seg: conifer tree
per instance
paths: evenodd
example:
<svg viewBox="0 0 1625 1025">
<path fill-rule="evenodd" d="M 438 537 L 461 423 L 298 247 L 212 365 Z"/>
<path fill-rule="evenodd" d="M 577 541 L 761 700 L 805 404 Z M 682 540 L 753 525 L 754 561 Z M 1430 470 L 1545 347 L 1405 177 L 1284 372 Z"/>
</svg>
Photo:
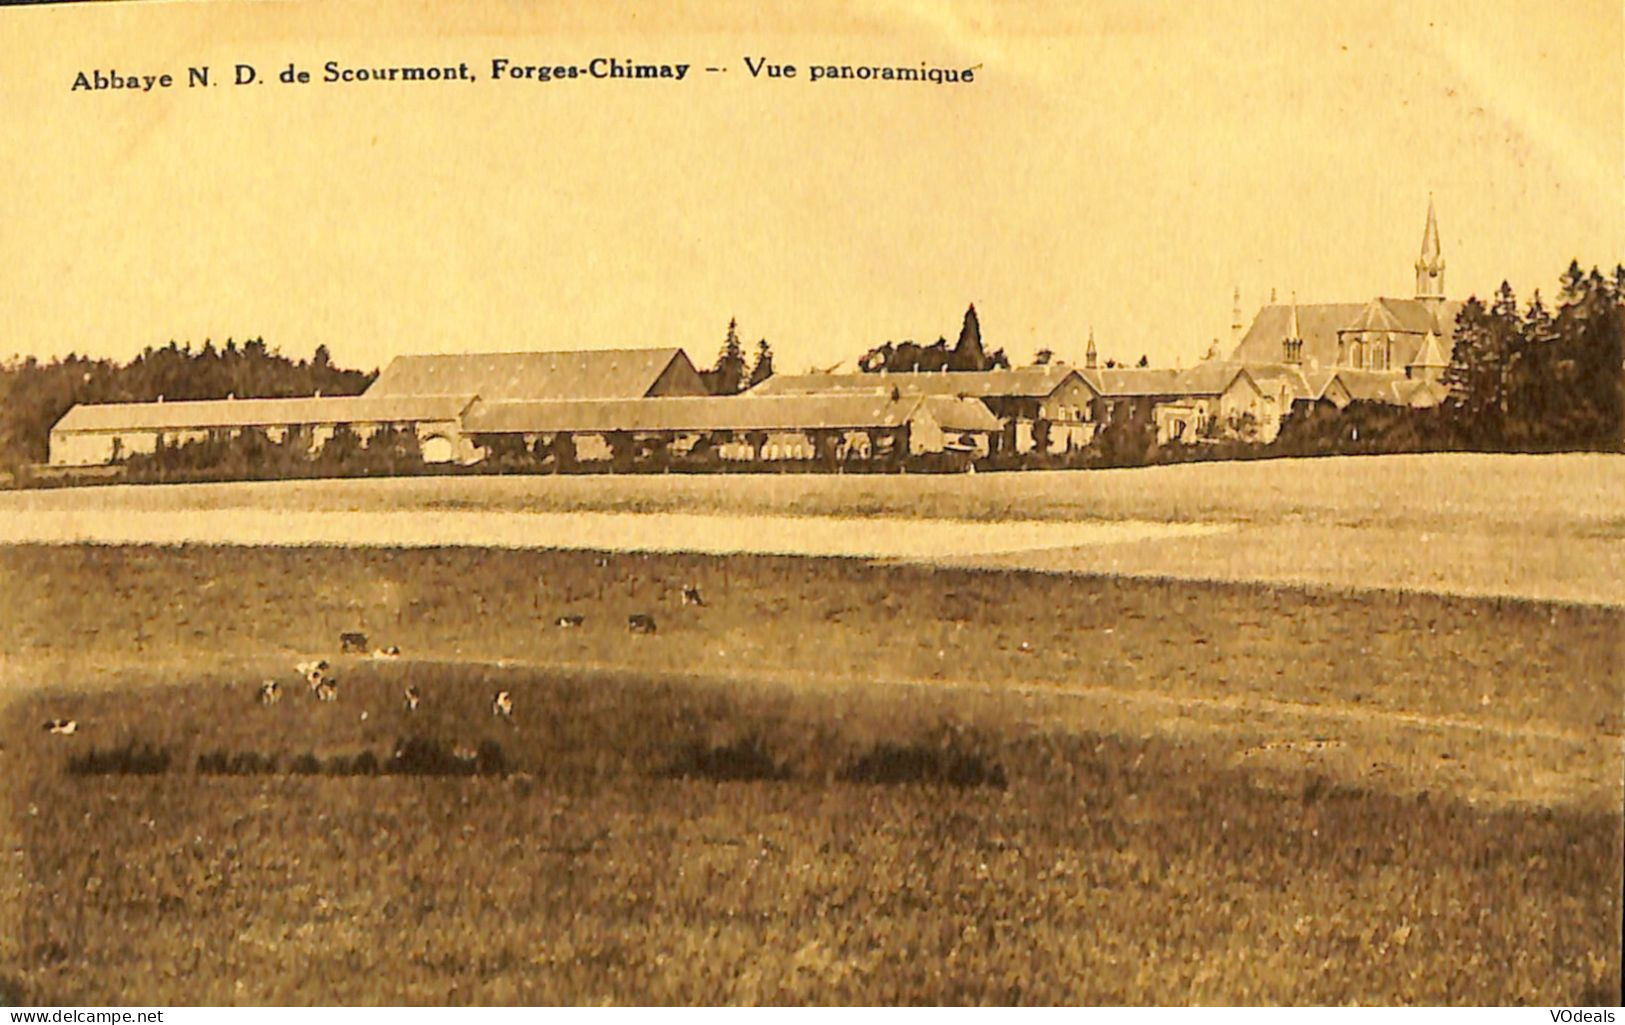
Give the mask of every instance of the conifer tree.
<svg viewBox="0 0 1625 1025">
<path fill-rule="evenodd" d="M 773 354 L 766 338 L 758 340 L 754 361 L 749 374 L 749 386 L 754 387 L 771 377 L 774 371 Z"/>
<path fill-rule="evenodd" d="M 960 334 L 949 360 L 949 369 L 955 371 L 980 371 L 987 369 L 987 359 L 982 342 L 978 316 L 972 303 L 965 314 Z"/>
<path fill-rule="evenodd" d="M 713 394 L 724 395 L 736 394 L 743 390 L 747 377 L 747 365 L 738 335 L 736 318 L 731 318 L 727 334 L 710 377 L 711 390 Z"/>
</svg>

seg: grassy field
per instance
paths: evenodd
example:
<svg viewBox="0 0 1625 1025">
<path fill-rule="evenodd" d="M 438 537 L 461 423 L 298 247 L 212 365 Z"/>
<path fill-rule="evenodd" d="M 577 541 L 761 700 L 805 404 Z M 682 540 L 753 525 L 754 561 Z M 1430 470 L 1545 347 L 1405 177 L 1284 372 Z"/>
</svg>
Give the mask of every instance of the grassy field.
<svg viewBox="0 0 1625 1025">
<path fill-rule="evenodd" d="M 1176 522 L 1314 523 L 1325 526 L 1402 526 L 1439 531 L 1469 529 L 1549 536 L 1625 537 L 1625 518 L 1617 498 L 1625 489 L 1625 456 L 1601 454 L 1546 455 L 1434 454 L 1205 463 L 1117 470 L 950 475 L 760 475 L 512 476 L 307 481 L 91 488 L 0 493 L 0 509 L 181 511 L 195 508 L 277 506 L 311 511 L 445 509 L 917 516 L 986 520 L 1137 519 Z"/>
<path fill-rule="evenodd" d="M 427 529 L 436 539 L 469 536 L 522 547 L 573 532 L 525 518 L 532 513 L 678 512 L 719 517 L 776 516 L 759 534 L 723 526 L 697 546 L 709 551 L 754 550 L 812 553 L 821 521 L 808 521 L 807 548 L 797 547 L 796 517 L 869 517 L 876 536 L 905 524 L 944 536 L 912 559 L 967 565 L 1170 579 L 1236 581 L 1358 591 L 1370 588 L 1625 606 L 1625 520 L 1616 497 L 1625 491 L 1625 457 L 1593 454 L 1539 456 L 1440 455 L 1213 463 L 1113 471 L 921 476 L 730 475 L 726 476 L 463 477 L 96 488 L 0 494 L 0 536 L 15 541 L 90 540 L 278 544 L 292 531 L 307 543 L 413 545 Z M 1040 551 L 1001 555 L 996 538 L 1021 534 L 1018 524 L 1066 524 L 1101 535 L 1081 542 L 1057 538 Z M 654 516 L 643 531 L 620 522 L 609 533 L 642 536 L 628 548 L 682 548 Z M 921 516 L 986 525 L 919 525 Z M 1199 531 L 1202 536 L 1177 536 L 1176 527 Z"/>
<path fill-rule="evenodd" d="M 1382 592 L 1360 594 L 791 559 L 449 550 L 20 548 L 2 549 L 0 811 L 9 853 L 0 931 L 0 995 L 37 1002 L 1129 1002 L 1601 1002 L 1619 997 L 1622 611 Z M 336 658 L 340 700 L 318 704 L 294 684 L 292 662 L 331 650 L 350 628 L 405 650 L 400 661 Z M 252 695 L 267 674 L 291 686 L 282 704 L 262 709 Z M 84 724 L 75 737 L 49 736 L 38 724 L 64 714 Z M 488 711 L 497 688 L 516 696 L 513 724 Z M 627 615 L 655 615 L 655 636 L 629 636 Z M 410 682 L 425 700 L 409 715 L 399 697 Z M 682 584 L 701 588 L 704 607 L 680 604 Z M 586 617 L 578 630 L 551 625 L 563 613 Z"/>
</svg>

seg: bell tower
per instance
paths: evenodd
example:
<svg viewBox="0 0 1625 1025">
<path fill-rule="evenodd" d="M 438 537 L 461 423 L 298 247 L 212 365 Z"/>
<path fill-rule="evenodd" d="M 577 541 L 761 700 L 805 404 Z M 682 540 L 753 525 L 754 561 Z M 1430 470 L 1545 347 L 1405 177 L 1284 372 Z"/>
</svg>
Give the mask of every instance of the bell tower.
<svg viewBox="0 0 1625 1025">
<path fill-rule="evenodd" d="M 1442 301 L 1444 297 L 1444 274 L 1445 264 L 1442 254 L 1433 200 L 1430 194 L 1425 228 L 1419 257 L 1415 265 L 1416 273 L 1416 299 Z"/>
</svg>

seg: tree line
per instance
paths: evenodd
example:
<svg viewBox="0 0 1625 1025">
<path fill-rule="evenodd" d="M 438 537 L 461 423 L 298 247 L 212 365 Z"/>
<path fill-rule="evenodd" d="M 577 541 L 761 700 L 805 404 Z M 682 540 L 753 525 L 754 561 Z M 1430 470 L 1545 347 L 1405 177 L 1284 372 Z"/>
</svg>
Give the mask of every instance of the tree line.
<svg viewBox="0 0 1625 1025">
<path fill-rule="evenodd" d="M 858 361 L 858 367 L 863 373 L 952 372 L 971 372 L 1011 368 L 1011 363 L 1002 348 L 987 352 L 983 346 L 978 316 L 972 303 L 965 313 L 957 342 L 950 348 L 944 335 L 931 345 L 923 346 L 911 340 L 895 343 L 889 341 L 866 352 Z"/>
<path fill-rule="evenodd" d="M 1617 449 L 1625 438 L 1625 265 L 1616 266 L 1611 278 L 1572 261 L 1561 280 L 1557 309 L 1550 310 L 1537 290 L 1522 309 L 1510 285 L 1504 282 L 1489 304 L 1472 297 L 1457 318 L 1451 362 L 1442 379 L 1450 393 L 1441 426 L 1451 447 L 1488 450 Z"/>
</svg>

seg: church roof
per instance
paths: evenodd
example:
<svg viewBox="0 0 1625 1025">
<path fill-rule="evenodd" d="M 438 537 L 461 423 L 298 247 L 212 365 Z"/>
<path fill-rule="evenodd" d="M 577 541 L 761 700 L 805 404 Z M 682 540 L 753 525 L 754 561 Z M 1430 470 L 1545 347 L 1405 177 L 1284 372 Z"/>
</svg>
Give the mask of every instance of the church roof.
<svg viewBox="0 0 1625 1025">
<path fill-rule="evenodd" d="M 665 348 L 424 355 L 399 356 L 390 362 L 366 393 L 369 397 L 423 394 L 478 394 L 487 401 L 516 400 L 640 398 L 649 394 L 674 362 L 693 374 L 693 366 L 680 348 Z"/>
<path fill-rule="evenodd" d="M 1454 300 L 1436 301 L 1390 298 L 1377 298 L 1364 303 L 1297 304 L 1300 337 L 1304 342 L 1301 357 L 1306 367 L 1335 367 L 1339 354 L 1339 336 L 1368 331 L 1389 333 L 1399 338 L 1394 364 L 1404 366 L 1413 360 L 1429 330 L 1445 340 L 1453 337 L 1455 320 L 1463 304 Z M 1280 362 L 1283 352 L 1282 343 L 1290 336 L 1291 304 L 1273 304 L 1263 307 L 1231 355 L 1232 360 L 1246 364 Z"/>
<path fill-rule="evenodd" d="M 1422 349 L 1410 365 L 1420 367 L 1447 367 L 1450 363 L 1450 358 L 1441 344 L 1439 336 L 1435 333 L 1429 332 L 1425 339 Z"/>
<path fill-rule="evenodd" d="M 1345 332 L 1402 332 L 1408 330 L 1384 299 L 1374 299 L 1368 302 L 1351 324 L 1341 330 Z"/>
</svg>

